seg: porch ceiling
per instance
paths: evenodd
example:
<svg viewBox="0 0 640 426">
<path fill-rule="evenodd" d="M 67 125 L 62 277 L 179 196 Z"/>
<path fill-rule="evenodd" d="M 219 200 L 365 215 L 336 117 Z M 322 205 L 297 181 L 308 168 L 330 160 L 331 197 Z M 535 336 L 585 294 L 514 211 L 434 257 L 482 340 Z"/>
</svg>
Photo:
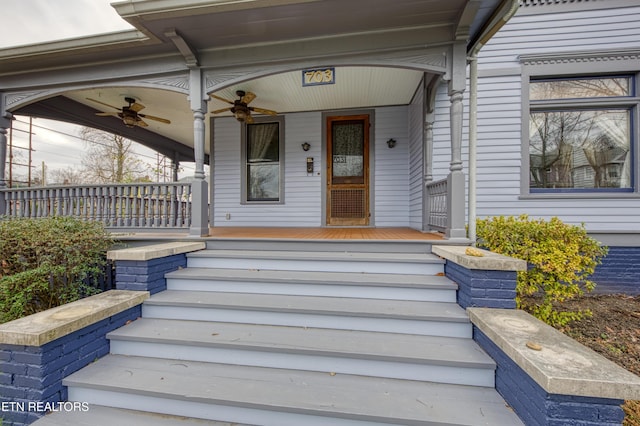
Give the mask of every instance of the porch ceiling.
<svg viewBox="0 0 640 426">
<path fill-rule="evenodd" d="M 193 117 L 186 95 L 177 92 L 139 87 L 126 87 L 122 86 L 68 91 L 56 100 L 51 98 L 17 109 L 15 113 L 71 122 L 101 129 L 130 138 L 150 147 L 172 158 L 177 154 L 180 161 L 191 161 L 193 144 Z M 410 102 L 422 77 L 421 72 L 404 69 L 376 67 L 337 67 L 335 73 L 337 82 L 331 85 L 302 87 L 302 72 L 298 70 L 256 79 L 233 85 L 215 93 L 220 96 L 232 100 L 237 98 L 235 90 L 250 91 L 258 95 L 251 105 L 286 113 L 395 105 L 404 105 Z M 147 107 L 141 113 L 170 119 L 172 124 L 166 124 L 151 120 L 146 120 L 150 127 L 127 129 L 118 118 L 98 117 L 94 114 L 99 111 L 112 112 L 116 111 L 89 100 L 93 99 L 118 107 L 125 105 L 124 97 L 131 97 Z M 225 108 L 228 104 L 214 99 L 209 102 L 209 111 Z M 213 115 L 209 112 L 208 117 L 232 116 L 228 113 Z"/>
<path fill-rule="evenodd" d="M 258 98 L 251 105 L 286 113 L 409 104 L 423 73 L 406 69 L 377 67 L 351 67 L 348 61 L 337 62 L 335 84 L 303 88 L 301 71 L 293 64 L 287 72 L 286 64 L 299 63 L 302 56 L 316 63 L 332 64 L 332 59 L 339 55 L 344 58 L 363 49 L 396 51 L 446 45 L 460 37 L 466 38 L 469 47 L 483 35 L 497 10 L 514 0 L 158 0 L 129 0 L 112 4 L 118 13 L 135 27 L 134 31 L 0 50 L 0 85 L 6 93 L 36 93 L 51 87 L 70 87 L 56 97 L 9 109 L 13 113 L 39 116 L 98 127 L 130 138 L 185 161 L 191 157 L 185 148 L 193 148 L 193 116 L 186 92 L 152 89 L 144 84 L 145 78 L 186 72 L 197 63 L 204 69 L 217 69 L 230 73 L 256 61 L 255 54 L 260 55 L 260 64 L 280 64 L 279 73 L 230 85 L 215 93 L 232 101 L 238 89 L 254 92 Z M 124 97 L 131 97 L 146 106 L 142 113 L 171 119 L 171 125 L 148 120 L 149 128 L 126 130 L 121 122 L 108 117 L 95 121 L 95 111 L 115 111 L 89 100 L 94 99 L 118 107 L 125 105 Z M 227 104 L 214 100 L 209 102 L 209 111 L 224 108 Z"/>
</svg>

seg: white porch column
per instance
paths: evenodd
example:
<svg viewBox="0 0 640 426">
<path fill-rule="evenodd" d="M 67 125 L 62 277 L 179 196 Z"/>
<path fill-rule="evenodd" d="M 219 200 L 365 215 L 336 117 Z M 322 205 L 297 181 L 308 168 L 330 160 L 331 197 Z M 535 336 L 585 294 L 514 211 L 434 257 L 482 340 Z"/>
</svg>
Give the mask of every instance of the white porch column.
<svg viewBox="0 0 640 426">
<path fill-rule="evenodd" d="M 433 129 L 435 118 L 435 114 L 429 110 L 425 115 L 424 131 L 423 138 L 423 204 L 423 211 L 422 230 L 426 232 L 431 231 L 429 220 L 430 214 L 430 207 L 429 192 L 427 188 L 428 184 L 433 181 Z"/>
<path fill-rule="evenodd" d="M 7 141 L 7 130 L 9 125 L 8 120 L 4 119 L 0 119 L 0 189 L 6 188 L 6 181 L 5 179 L 6 171 Z"/>
<path fill-rule="evenodd" d="M 4 114 L 0 116 L 0 190 L 5 189 L 7 186 L 5 178 L 6 176 L 7 142 L 8 142 L 7 137 L 8 130 L 7 130 L 10 126 L 10 115 Z M 4 214 L 6 210 L 6 202 L 4 196 L 4 194 L 0 194 L 0 215 Z M 0 96 L 0 102 L 2 99 Z"/>
<path fill-rule="evenodd" d="M 423 160 L 423 178 L 425 184 L 431 182 L 433 179 L 433 128 L 435 119 L 433 113 L 427 113 L 426 116 L 426 120 L 424 126 L 424 137 Z"/>
<path fill-rule="evenodd" d="M 437 90 L 440 83 L 440 77 L 432 77 L 429 80 L 429 75 L 425 72 L 424 79 L 424 117 L 423 140 L 423 179 L 425 184 L 433 180 L 433 130 L 435 119 L 435 106 Z"/>
<path fill-rule="evenodd" d="M 190 69 L 190 105 L 193 113 L 194 121 L 194 148 L 195 166 L 194 181 L 192 184 L 192 193 L 191 224 L 189 235 L 194 237 L 205 236 L 209 235 L 208 210 L 209 206 L 208 197 L 208 187 L 205 177 L 204 167 L 205 149 L 205 125 L 204 120 L 207 109 L 207 105 L 204 91 L 203 76 L 200 69 Z"/>
<path fill-rule="evenodd" d="M 462 43 L 458 43 L 453 47 L 451 76 L 449 83 L 448 94 L 450 98 L 450 119 L 451 153 L 450 172 L 447 178 L 448 182 L 447 206 L 448 224 L 446 234 L 447 238 L 466 238 L 465 221 L 465 179 L 463 168 L 461 151 L 462 147 L 463 121 L 463 101 L 466 84 L 466 46 Z"/>
<path fill-rule="evenodd" d="M 11 113 L 7 112 L 5 108 L 5 97 L 3 93 L 0 93 L 0 189 L 6 188 L 6 171 L 7 149 L 8 141 L 7 136 L 8 130 L 11 125 L 11 121 L 12 117 Z M 4 209 L 0 209 L 0 214 L 4 214 Z M 0 203 L 5 199 L 1 198 Z"/>
</svg>

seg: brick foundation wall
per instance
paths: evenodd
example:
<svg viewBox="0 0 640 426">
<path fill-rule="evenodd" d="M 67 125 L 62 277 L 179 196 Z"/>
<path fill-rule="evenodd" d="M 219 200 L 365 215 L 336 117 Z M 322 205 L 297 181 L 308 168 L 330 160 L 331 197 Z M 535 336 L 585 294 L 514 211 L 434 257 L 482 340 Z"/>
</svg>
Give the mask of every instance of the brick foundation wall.
<svg viewBox="0 0 640 426">
<path fill-rule="evenodd" d="M 166 273 L 186 267 L 187 261 L 185 254 L 178 254 L 144 261 L 134 260 L 116 260 L 116 289 L 123 290 L 148 291 L 153 294 L 166 290 L 166 280 L 164 276 Z"/>
<path fill-rule="evenodd" d="M 28 425 L 43 415 L 45 408 L 67 400 L 67 389 L 61 384 L 64 378 L 99 358 L 109 353 L 109 344 L 106 334 L 141 316 L 141 307 L 138 305 L 38 347 L 16 345 L 0 344 L 0 418 L 2 418 L 2 426 L 19 426 Z"/>
<path fill-rule="evenodd" d="M 590 279 L 597 283 L 594 293 L 623 293 L 632 295 L 636 295 L 640 294 L 640 247 L 609 247 L 609 253 L 603 260 L 602 264 L 597 267 L 595 272 Z"/>
<path fill-rule="evenodd" d="M 541 387 L 523 370 L 483 333 L 474 326 L 474 340 L 497 362 L 496 375 L 496 389 L 514 410 L 527 426 L 620 426 L 624 418 L 624 412 L 621 407 L 624 401 L 615 399 L 595 398 L 576 396 L 549 394 Z"/>
<path fill-rule="evenodd" d="M 517 271 L 497 271 L 468 269 L 451 261 L 447 261 L 445 265 L 445 275 L 459 285 L 457 300 L 458 304 L 464 308 L 471 307 L 480 307 L 514 309 L 516 305 L 515 299 L 516 295 L 516 285 Z"/>
</svg>

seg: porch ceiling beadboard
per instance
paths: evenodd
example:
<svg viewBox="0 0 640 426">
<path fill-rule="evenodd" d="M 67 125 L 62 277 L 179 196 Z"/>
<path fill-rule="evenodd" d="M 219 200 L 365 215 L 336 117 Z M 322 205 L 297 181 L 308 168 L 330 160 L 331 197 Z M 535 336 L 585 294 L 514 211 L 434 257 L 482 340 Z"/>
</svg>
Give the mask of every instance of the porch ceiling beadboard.
<svg viewBox="0 0 640 426">
<path fill-rule="evenodd" d="M 265 77 L 232 86 L 215 94 L 230 99 L 236 98 L 235 90 L 241 88 L 258 94 L 255 104 L 283 113 L 309 111 L 318 111 L 342 108 L 355 108 L 365 106 L 405 105 L 409 103 L 422 76 L 422 72 L 405 69 L 362 67 L 335 67 L 335 83 L 330 85 L 302 86 L 302 71 L 298 70 Z M 209 108 L 213 110 L 228 106 L 217 100 L 212 100 Z"/>
</svg>

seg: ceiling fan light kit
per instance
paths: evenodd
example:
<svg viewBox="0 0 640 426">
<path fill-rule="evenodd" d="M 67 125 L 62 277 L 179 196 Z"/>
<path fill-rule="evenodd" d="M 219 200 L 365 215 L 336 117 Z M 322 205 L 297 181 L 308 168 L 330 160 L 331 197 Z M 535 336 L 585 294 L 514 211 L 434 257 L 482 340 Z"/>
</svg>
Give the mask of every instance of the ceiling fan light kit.
<svg viewBox="0 0 640 426">
<path fill-rule="evenodd" d="M 275 116 L 278 113 L 276 111 L 250 106 L 247 105 L 257 97 L 254 93 L 237 90 L 235 94 L 240 98 L 233 101 L 211 94 L 210 97 L 227 103 L 233 105 L 233 106 L 213 111 L 212 114 L 217 114 L 229 111 L 233 114 L 238 122 L 250 124 L 254 122 L 251 112 Z"/>
<path fill-rule="evenodd" d="M 87 98 L 87 100 L 118 110 L 120 112 L 100 112 L 95 114 L 99 116 L 115 116 L 121 118 L 125 126 L 131 128 L 138 126 L 143 127 L 148 127 L 148 124 L 142 118 L 156 121 L 167 124 L 171 124 L 170 120 L 164 118 L 138 113 L 146 107 L 139 103 L 137 103 L 135 99 L 130 97 L 125 97 L 124 100 L 129 104 L 120 108 L 92 98 Z"/>
</svg>

